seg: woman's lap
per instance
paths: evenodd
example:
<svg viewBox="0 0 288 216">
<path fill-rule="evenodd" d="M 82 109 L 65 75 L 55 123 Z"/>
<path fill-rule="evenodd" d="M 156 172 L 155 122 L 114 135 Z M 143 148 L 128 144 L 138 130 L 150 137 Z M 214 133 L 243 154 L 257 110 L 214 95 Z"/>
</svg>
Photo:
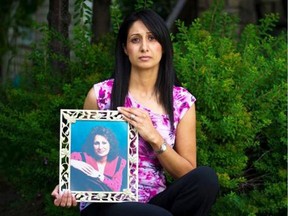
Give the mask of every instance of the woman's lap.
<svg viewBox="0 0 288 216">
<path fill-rule="evenodd" d="M 206 167 L 198 167 L 172 183 L 168 188 L 154 197 L 147 204 L 134 202 L 120 203 L 97 203 L 91 204 L 82 211 L 81 216 L 110 216 L 115 215 L 120 216 L 124 215 L 135 216 L 157 215 L 164 216 L 176 216 L 208 215 L 208 214 L 217 196 L 219 188 L 217 176 L 213 169 Z"/>
<path fill-rule="evenodd" d="M 166 209 L 170 212 L 175 216 L 208 215 L 210 210 L 216 199 L 219 189 L 218 179 L 216 174 L 214 170 L 209 167 L 198 167 L 172 183 L 168 188 L 151 199 L 149 203 L 160 206 Z"/>
</svg>

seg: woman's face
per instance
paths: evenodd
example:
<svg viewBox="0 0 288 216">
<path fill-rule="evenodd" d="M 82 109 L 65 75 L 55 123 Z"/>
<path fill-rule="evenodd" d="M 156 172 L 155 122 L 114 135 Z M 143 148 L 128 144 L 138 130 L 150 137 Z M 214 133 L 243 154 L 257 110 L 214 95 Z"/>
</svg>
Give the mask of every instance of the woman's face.
<svg viewBox="0 0 288 216">
<path fill-rule="evenodd" d="M 109 154 L 110 148 L 110 144 L 107 139 L 103 136 L 100 135 L 96 135 L 94 139 L 94 148 L 95 154 L 101 157 L 107 156 Z"/>
<path fill-rule="evenodd" d="M 162 48 L 161 44 L 157 41 L 152 33 L 145 26 L 142 21 L 137 21 L 133 23 L 128 32 L 126 46 L 124 50 L 130 60 L 132 69 L 154 69 L 152 68 L 158 69 L 160 61 L 162 57 Z"/>
</svg>

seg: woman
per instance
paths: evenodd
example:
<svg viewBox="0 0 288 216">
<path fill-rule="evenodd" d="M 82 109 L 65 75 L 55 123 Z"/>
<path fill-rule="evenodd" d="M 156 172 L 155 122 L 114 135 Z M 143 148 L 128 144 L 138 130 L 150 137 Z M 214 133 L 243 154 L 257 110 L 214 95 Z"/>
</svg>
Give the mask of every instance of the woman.
<svg viewBox="0 0 288 216">
<path fill-rule="evenodd" d="M 139 202 L 111 204 L 93 204 L 81 206 L 81 215 L 125 215 L 134 216 L 148 215 L 175 216 L 208 215 L 218 191 L 218 183 L 216 174 L 210 167 L 197 167 L 196 160 L 196 129 L 195 98 L 185 89 L 178 85 L 172 63 L 172 47 L 169 32 L 160 16 L 150 10 L 143 10 L 132 14 L 126 18 L 120 27 L 117 40 L 115 69 L 112 79 L 96 84 L 89 92 L 85 100 L 84 109 L 118 109 L 123 115 L 125 120 L 134 126 L 139 131 Z M 75 199 L 69 192 L 59 195 L 57 186 L 52 194 L 55 198 L 54 202 L 55 206 L 67 206 L 76 205 Z M 164 169 L 177 180 L 167 187 L 164 174 Z"/>
<path fill-rule="evenodd" d="M 126 160 L 120 157 L 118 149 L 118 143 L 116 138 L 114 134 L 109 128 L 98 126 L 92 129 L 83 147 L 83 152 L 72 152 L 71 155 L 71 190 L 74 191 L 76 190 L 81 191 L 91 190 L 98 191 L 120 191 L 122 184 L 122 178 L 124 169 L 126 164 Z M 82 183 L 86 182 L 85 185 Z"/>
</svg>

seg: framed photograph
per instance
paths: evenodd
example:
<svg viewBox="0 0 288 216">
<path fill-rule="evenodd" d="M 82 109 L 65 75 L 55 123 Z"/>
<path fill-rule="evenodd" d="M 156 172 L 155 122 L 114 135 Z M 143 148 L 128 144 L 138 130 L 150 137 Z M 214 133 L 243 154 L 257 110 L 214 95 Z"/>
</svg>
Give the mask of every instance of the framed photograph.
<svg viewBox="0 0 288 216">
<path fill-rule="evenodd" d="M 135 128 L 123 119 L 122 115 L 118 111 L 80 110 L 62 109 L 60 115 L 60 145 L 59 182 L 60 193 L 68 189 L 75 195 L 77 202 L 113 202 L 138 201 L 138 134 Z"/>
</svg>

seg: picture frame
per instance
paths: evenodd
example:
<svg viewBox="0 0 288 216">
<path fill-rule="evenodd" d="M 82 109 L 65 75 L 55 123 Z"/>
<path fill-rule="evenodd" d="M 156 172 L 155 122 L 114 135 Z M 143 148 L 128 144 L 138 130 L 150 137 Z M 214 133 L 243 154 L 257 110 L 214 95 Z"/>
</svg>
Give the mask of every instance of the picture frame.
<svg viewBox="0 0 288 216">
<path fill-rule="evenodd" d="M 59 165 L 59 189 L 60 193 L 67 190 L 74 194 L 77 202 L 125 202 L 138 201 L 138 135 L 137 131 L 133 126 L 123 119 L 122 114 L 117 111 L 99 110 L 60 109 L 60 142 Z"/>
</svg>

